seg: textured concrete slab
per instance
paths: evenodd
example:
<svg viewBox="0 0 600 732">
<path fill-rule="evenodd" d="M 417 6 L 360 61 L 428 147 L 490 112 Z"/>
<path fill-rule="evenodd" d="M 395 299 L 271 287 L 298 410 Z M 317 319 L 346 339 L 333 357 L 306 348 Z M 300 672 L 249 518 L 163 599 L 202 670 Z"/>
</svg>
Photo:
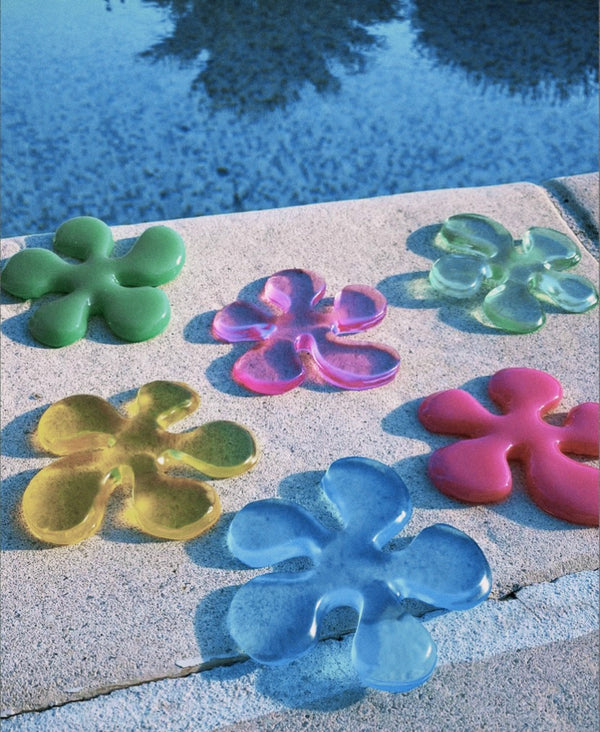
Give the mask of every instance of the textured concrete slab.
<svg viewBox="0 0 600 732">
<path fill-rule="evenodd" d="M 389 729 L 418 730 L 509 730 L 536 729 L 584 731 L 598 728 L 598 643 L 597 630 L 598 572 L 585 572 L 523 589 L 507 601 L 488 601 L 474 610 L 468 625 L 455 613 L 424 622 L 438 643 L 440 654 L 437 670 L 426 685 L 404 694 L 388 694 L 362 688 L 348 665 L 352 635 L 322 641 L 313 653 L 285 667 L 266 669 L 244 660 L 183 678 L 157 681 L 37 713 L 27 713 L 4 721 L 5 732 L 58 732 L 65 729 L 134 731 L 139 730 L 282 730 L 311 729 L 360 731 Z M 479 644 L 481 637 L 494 642 Z"/>
<path fill-rule="evenodd" d="M 521 471 L 515 467 L 515 487 L 510 500 L 497 506 L 466 507 L 440 495 L 425 476 L 428 454 L 451 439 L 426 433 L 415 417 L 420 399 L 439 388 L 464 387 L 489 407 L 485 382 L 494 371 L 511 365 L 546 369 L 562 382 L 565 393 L 562 414 L 581 401 L 598 400 L 598 312 L 569 316 L 552 311 L 543 330 L 528 336 L 498 334 L 455 305 L 432 298 L 425 279 L 436 252 L 430 241 L 437 225 L 450 214 L 467 211 L 491 215 L 518 236 L 530 225 L 550 226 L 574 235 L 543 188 L 526 183 L 488 188 L 443 191 L 170 222 L 187 242 L 187 264 L 178 279 L 165 287 L 174 313 L 168 331 L 148 343 L 119 343 L 98 319 L 83 340 L 61 351 L 38 347 L 29 337 L 25 323 L 30 305 L 2 295 L 2 710 L 9 715 L 91 697 L 108 689 L 185 673 L 188 666 L 239 656 L 222 622 L 236 587 L 254 575 L 228 554 L 224 539 L 233 514 L 252 499 L 279 496 L 301 502 L 327 524 L 335 521 L 319 497 L 318 485 L 323 472 L 333 460 L 348 455 L 364 455 L 392 465 L 407 483 L 415 506 L 414 517 L 402 535 L 409 537 L 438 520 L 467 531 L 486 551 L 494 576 L 493 598 L 498 599 L 519 588 L 598 567 L 598 531 L 559 521 L 540 511 L 526 496 Z M 156 379 L 184 380 L 203 396 L 201 409 L 180 426 L 185 428 L 218 418 L 233 419 L 253 429 L 263 452 L 258 464 L 247 476 L 215 482 L 225 515 L 212 532 L 188 543 L 156 541 L 136 533 L 121 517 L 126 498 L 118 495 L 99 535 L 74 547 L 50 548 L 29 538 L 20 525 L 19 500 L 33 473 L 52 460 L 35 452 L 28 438 L 47 405 L 72 393 L 93 393 L 122 405 L 142 383 Z M 403 359 L 395 382 L 371 391 L 347 392 L 310 384 L 280 397 L 253 397 L 231 381 L 230 370 L 241 350 L 213 340 L 208 331 L 214 312 L 240 295 L 254 297 L 267 275 L 286 267 L 308 267 L 326 278 L 329 297 L 349 282 L 375 285 L 388 297 L 388 315 L 368 338 L 395 346 Z M 26 246 L 50 246 L 51 236 L 9 239 L 1 244 L 3 258 Z M 113 229 L 122 251 L 146 226 L 132 225 Z M 577 271 L 596 280 L 598 265 L 585 250 Z M 330 623 L 329 633 L 347 630 L 348 618 L 343 613 Z M 238 681 L 247 692 L 251 678 Z"/>
</svg>

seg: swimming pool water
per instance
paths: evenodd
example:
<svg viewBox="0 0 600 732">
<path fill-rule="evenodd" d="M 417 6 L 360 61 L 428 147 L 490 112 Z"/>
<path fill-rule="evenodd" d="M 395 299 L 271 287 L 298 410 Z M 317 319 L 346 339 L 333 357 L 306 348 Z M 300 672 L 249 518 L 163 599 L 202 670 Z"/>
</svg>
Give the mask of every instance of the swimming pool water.
<svg viewBox="0 0 600 732">
<path fill-rule="evenodd" d="M 551 178 L 596 170 L 598 142 L 597 3 L 592 1 L 523 0 L 517 3 L 468 0 L 464 2 L 364 0 L 113 0 L 2 0 L 2 84 L 2 236 L 51 231 L 70 216 L 88 214 L 118 224 L 381 195 L 409 191 Z"/>
</svg>

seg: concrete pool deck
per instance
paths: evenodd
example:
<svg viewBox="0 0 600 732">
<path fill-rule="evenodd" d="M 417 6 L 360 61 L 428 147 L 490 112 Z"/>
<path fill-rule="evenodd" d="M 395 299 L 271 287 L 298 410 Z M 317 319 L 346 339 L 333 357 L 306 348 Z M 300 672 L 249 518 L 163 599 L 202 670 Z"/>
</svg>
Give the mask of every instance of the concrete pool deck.
<svg viewBox="0 0 600 732">
<path fill-rule="evenodd" d="M 581 402 L 598 400 L 598 309 L 578 316 L 551 312 L 543 329 L 526 336 L 502 334 L 487 327 L 455 304 L 432 298 L 425 281 L 436 251 L 431 242 L 436 227 L 449 215 L 470 210 L 501 221 L 517 238 L 530 226 L 549 226 L 569 234 L 581 244 L 582 259 L 575 271 L 598 282 L 598 174 L 558 179 L 543 185 L 520 183 L 483 188 L 445 190 L 165 222 L 182 234 L 188 258 L 179 278 L 164 287 L 173 308 L 170 325 L 161 336 L 141 344 L 122 344 L 95 318 L 86 338 L 65 349 L 38 348 L 27 332 L 27 304 L 2 294 L 2 624 L 2 730 L 234 730 L 277 729 L 411 730 L 524 729 L 595 730 L 598 726 L 598 531 L 553 519 L 527 498 L 520 469 L 513 470 L 515 485 L 510 499 L 500 505 L 463 506 L 439 494 L 425 474 L 429 453 L 452 439 L 428 433 L 415 418 L 420 399 L 437 390 L 462 386 L 487 405 L 486 384 L 491 373 L 513 365 L 547 370 L 564 385 L 559 415 Z M 236 588 L 256 574 L 229 555 L 225 541 L 232 515 L 252 500 L 278 496 L 299 502 L 325 522 L 331 521 L 318 497 L 319 480 L 331 462 L 346 455 L 365 455 L 391 465 L 406 482 L 414 505 L 413 517 L 401 536 L 412 537 L 430 523 L 447 522 L 468 533 L 484 549 L 495 579 L 489 600 L 471 611 L 425 618 L 441 657 L 430 681 L 403 695 L 361 688 L 350 663 L 353 614 L 335 612 L 317 649 L 287 667 L 264 668 L 248 660 L 233 644 L 223 621 Z M 70 394 L 93 393 L 121 406 L 142 384 L 157 379 L 184 381 L 202 396 L 201 408 L 181 425 L 186 429 L 215 419 L 232 419 L 252 429 L 262 453 L 254 470 L 237 478 L 211 482 L 220 494 L 224 516 L 212 531 L 188 543 L 159 541 L 136 532 L 122 518 L 123 496 L 115 495 L 102 529 L 93 538 L 71 547 L 49 547 L 30 538 L 20 525 L 19 500 L 31 476 L 52 459 L 35 452 L 28 439 L 47 405 Z M 396 347 L 403 361 L 392 384 L 368 391 L 348 392 L 308 384 L 279 397 L 254 396 L 232 382 L 229 371 L 242 350 L 213 340 L 208 329 L 216 311 L 239 296 L 253 298 L 267 275 L 288 267 L 305 267 L 325 277 L 328 298 L 349 282 L 375 285 L 388 299 L 388 314 L 367 338 Z M 50 247 L 51 234 L 3 240 L 2 259 L 27 246 Z M 149 224 L 112 227 L 121 250 Z"/>
</svg>

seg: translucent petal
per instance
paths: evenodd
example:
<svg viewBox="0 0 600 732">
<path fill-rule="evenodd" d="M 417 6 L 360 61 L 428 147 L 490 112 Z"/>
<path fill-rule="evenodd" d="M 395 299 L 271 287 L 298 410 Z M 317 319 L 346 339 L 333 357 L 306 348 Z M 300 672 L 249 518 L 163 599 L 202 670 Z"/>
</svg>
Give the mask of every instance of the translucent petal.
<svg viewBox="0 0 600 732">
<path fill-rule="evenodd" d="M 573 274 L 548 270 L 544 270 L 537 275 L 534 281 L 535 290 L 550 300 L 557 306 L 568 312 L 581 313 L 593 308 L 598 302 L 598 294 L 592 282 L 584 277 Z"/>
<path fill-rule="evenodd" d="M 451 610 L 463 610 L 473 607 L 485 599 L 491 590 L 492 580 L 490 567 L 483 553 L 475 541 L 461 531 L 445 524 L 436 524 L 422 530 L 404 550 L 392 554 L 394 580 L 388 585 L 403 598 L 409 597 L 418 599 L 431 605 Z"/>
<path fill-rule="evenodd" d="M 175 460 L 188 464 L 208 476 L 218 478 L 232 477 L 247 471 L 255 464 L 258 458 L 258 450 L 252 434 L 242 426 L 234 422 L 222 420 L 205 424 L 191 432 L 178 435 L 176 440 L 177 450 L 171 450 L 167 457 L 168 461 Z"/>
<path fill-rule="evenodd" d="M 295 575 L 279 573 L 262 575 L 253 579 L 239 589 L 233 599 L 228 614 L 228 624 L 231 635 L 242 651 L 255 660 L 267 664 L 280 664 L 288 662 L 304 654 L 316 643 L 318 635 L 318 606 L 320 594 L 317 587 L 310 581 L 310 573 Z"/>
<path fill-rule="evenodd" d="M 318 275 L 307 270 L 294 269 L 280 271 L 269 277 L 266 283 L 261 297 L 265 302 L 273 304 L 285 312 L 297 309 L 309 309 L 315 306 L 323 297 L 326 285 L 324 280 Z"/>
<path fill-rule="evenodd" d="M 22 499 L 22 508 L 24 521 L 31 534 L 40 540 L 54 544 L 75 544 L 97 532 L 102 523 L 108 499 L 116 484 L 106 473 L 102 465 L 98 466 L 88 452 L 79 454 L 65 457 L 50 464 L 37 473 L 27 486 Z"/>
<path fill-rule="evenodd" d="M 322 548 L 331 538 L 331 534 L 303 508 L 297 504 L 275 499 L 268 499 L 249 504 L 236 514 L 230 526 L 228 537 L 228 545 L 234 555 L 249 566 L 256 567 L 270 566 L 293 557 L 316 557 Z"/>
<path fill-rule="evenodd" d="M 128 405 L 127 409 L 131 417 L 141 414 L 156 421 L 163 429 L 193 413 L 198 407 L 200 403 L 200 396 L 185 383 L 157 380 L 143 385 L 138 391 L 135 400 Z"/>
<path fill-rule="evenodd" d="M 433 265 L 430 271 L 429 278 L 431 284 L 435 290 L 449 297 L 460 299 L 469 299 L 479 292 L 485 279 L 490 276 L 489 266 L 482 258 L 469 255 L 453 254 L 438 259 Z"/>
<path fill-rule="evenodd" d="M 54 403 L 45 411 L 39 421 L 36 433 L 36 440 L 43 449 L 57 455 L 62 455 L 105 448 L 114 445 L 116 441 L 115 435 L 124 427 L 124 420 L 108 402 L 93 395 L 74 395 Z"/>
<path fill-rule="evenodd" d="M 366 458 L 350 457 L 339 459 L 330 465 L 321 482 L 324 492 L 337 508 L 345 524 L 345 532 L 357 535 L 356 540 L 365 542 L 374 541 L 377 546 L 381 547 L 397 534 L 410 518 L 411 512 L 410 498 L 405 484 L 396 472 L 380 462 Z"/>
<path fill-rule="evenodd" d="M 564 269 L 576 265 L 581 256 L 578 248 L 570 238 L 561 232 L 546 227 L 531 227 L 525 233 L 522 240 L 523 249 L 530 259 L 536 260 L 555 269 Z"/>
<path fill-rule="evenodd" d="M 467 254 L 478 254 L 487 259 L 496 257 L 503 258 L 509 256 L 513 248 L 513 238 L 506 228 L 499 223 L 488 217 L 479 214 L 465 213 L 449 217 L 443 224 L 435 239 L 435 244 L 446 251 Z"/>
<path fill-rule="evenodd" d="M 282 394 L 301 384 L 305 379 L 305 373 L 304 368 L 292 343 L 286 340 L 279 339 L 262 343 L 241 356 L 234 365 L 233 376 L 237 382 L 255 392 L 263 394 Z"/>
<path fill-rule="evenodd" d="M 335 319 L 334 333 L 354 333 L 373 326 L 380 322 L 386 314 L 387 304 L 385 297 L 378 291 L 369 287 L 357 285 L 344 287 L 335 297 L 333 310 Z"/>
<path fill-rule="evenodd" d="M 483 309 L 485 314 L 494 325 L 509 332 L 520 333 L 530 333 L 539 329 L 545 323 L 545 315 L 538 300 L 533 296 L 526 284 L 509 281 L 488 293 L 483 303 Z"/>
<path fill-rule="evenodd" d="M 329 333 L 324 336 L 320 333 L 315 337 L 305 337 L 297 342 L 297 348 L 310 352 L 321 376 L 329 383 L 342 388 L 357 390 L 367 389 L 384 385 L 393 380 L 400 366 L 400 357 L 393 348 L 371 343 L 349 341 L 338 338 Z"/>
<path fill-rule="evenodd" d="M 147 534 L 166 539 L 187 540 L 195 537 L 211 528 L 219 520 L 221 508 L 218 496 L 213 488 L 197 480 L 176 477 L 159 472 L 153 459 L 148 456 L 138 456 L 131 461 L 130 465 L 121 470 L 126 481 L 131 483 L 132 506 L 140 528 Z"/>
<path fill-rule="evenodd" d="M 212 326 L 212 333 L 217 338 L 229 342 L 252 341 L 265 339 L 275 332 L 274 317 L 269 316 L 261 309 L 251 304 L 240 301 L 237 301 L 228 305 L 216 314 Z"/>
<path fill-rule="evenodd" d="M 387 597 L 377 596 L 372 594 L 365 597 L 364 608 L 360 616 L 352 650 L 353 663 L 363 683 L 368 686 L 390 692 L 405 692 L 425 682 L 433 672 L 437 659 L 436 647 L 429 633 L 421 623 L 403 610 L 399 604 L 394 602 L 387 591 Z"/>
</svg>

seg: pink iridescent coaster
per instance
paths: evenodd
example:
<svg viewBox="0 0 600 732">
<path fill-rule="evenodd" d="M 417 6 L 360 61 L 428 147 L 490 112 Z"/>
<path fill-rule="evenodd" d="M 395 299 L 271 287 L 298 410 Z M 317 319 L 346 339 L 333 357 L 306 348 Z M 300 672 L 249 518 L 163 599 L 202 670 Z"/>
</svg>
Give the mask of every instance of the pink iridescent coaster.
<svg viewBox="0 0 600 732">
<path fill-rule="evenodd" d="M 339 336 L 364 331 L 374 326 L 385 317 L 387 305 L 384 296 L 372 287 L 357 285 L 346 286 L 335 297 L 332 307 L 318 307 L 326 288 L 324 280 L 308 270 L 292 269 L 279 272 L 269 277 L 260 296 L 267 309 L 240 300 L 230 304 L 216 314 L 211 328 L 215 337 L 226 342 L 257 341 L 257 345 L 238 359 L 234 365 L 232 374 L 235 381 L 253 391 L 262 394 L 282 394 L 303 383 L 307 375 L 300 353 L 310 353 L 319 378 L 340 388 L 357 390 L 373 388 L 389 383 L 398 371 L 400 359 L 396 351 L 389 347 L 371 343 L 348 341 Z"/>
<path fill-rule="evenodd" d="M 435 486 L 446 495 L 459 500 L 475 503 L 497 502 L 507 498 L 512 488 L 512 478 L 508 460 L 518 460 L 523 464 L 529 493 L 534 502 L 546 512 L 564 520 L 585 525 L 598 526 L 598 469 L 569 457 L 566 453 L 598 458 L 599 446 L 598 428 L 599 404 L 590 402 L 575 406 L 567 415 L 562 426 L 548 423 L 542 418 L 560 403 L 562 396 L 561 384 L 546 372 L 525 368 L 507 368 L 491 376 L 488 388 L 490 397 L 505 412 L 501 415 L 491 414 L 468 393 L 459 389 L 443 391 L 427 397 L 420 406 L 418 416 L 423 425 L 433 432 L 461 435 L 472 438 L 436 450 L 429 459 L 428 473 Z"/>
</svg>

